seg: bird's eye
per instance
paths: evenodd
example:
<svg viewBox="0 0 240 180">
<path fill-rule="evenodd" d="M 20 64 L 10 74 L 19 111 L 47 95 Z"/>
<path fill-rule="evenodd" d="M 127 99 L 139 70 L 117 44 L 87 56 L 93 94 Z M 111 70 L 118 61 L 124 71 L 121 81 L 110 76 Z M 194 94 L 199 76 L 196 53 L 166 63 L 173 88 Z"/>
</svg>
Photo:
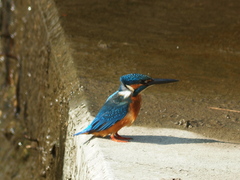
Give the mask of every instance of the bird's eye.
<svg viewBox="0 0 240 180">
<path fill-rule="evenodd" d="M 153 80 L 149 79 L 147 80 L 141 80 L 141 84 L 147 84 Z"/>
</svg>

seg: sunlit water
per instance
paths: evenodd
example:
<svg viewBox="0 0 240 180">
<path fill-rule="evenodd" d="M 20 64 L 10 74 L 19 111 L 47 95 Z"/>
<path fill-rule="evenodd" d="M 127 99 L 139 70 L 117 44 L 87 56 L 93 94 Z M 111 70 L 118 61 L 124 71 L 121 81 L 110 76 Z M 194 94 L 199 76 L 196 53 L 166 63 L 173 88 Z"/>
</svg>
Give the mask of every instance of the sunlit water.
<svg viewBox="0 0 240 180">
<path fill-rule="evenodd" d="M 147 74 L 155 78 L 169 78 L 180 79 L 178 83 L 150 88 L 144 92 L 143 107 L 140 115 L 135 124 L 154 127 L 159 126 L 164 126 L 178 128 L 177 124 L 188 121 L 194 126 L 193 130 L 212 135 L 219 138 L 233 139 L 240 130 L 239 118 L 240 102 L 239 90 L 240 86 L 240 63 L 239 59 L 240 53 L 240 46 L 238 41 L 240 37 L 239 28 L 239 11 L 240 3 L 236 1 L 223 1 L 216 3 L 212 1 L 116 1 L 81 1 L 65 2 L 59 0 L 57 1 L 62 17 L 62 24 L 74 50 L 73 55 L 75 59 L 80 79 L 88 95 L 91 112 L 95 115 L 107 97 L 117 89 L 120 75 L 131 73 L 140 73 Z M 212 109 L 210 107 L 223 108 L 227 110 L 218 109 Z M 236 110 L 234 113 L 228 110 Z"/>
</svg>

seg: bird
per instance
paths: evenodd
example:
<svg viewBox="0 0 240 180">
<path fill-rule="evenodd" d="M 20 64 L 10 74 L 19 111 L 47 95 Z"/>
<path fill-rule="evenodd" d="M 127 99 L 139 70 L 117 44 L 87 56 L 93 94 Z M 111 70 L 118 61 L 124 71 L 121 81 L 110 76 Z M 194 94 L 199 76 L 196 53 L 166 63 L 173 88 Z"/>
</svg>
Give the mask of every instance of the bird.
<svg viewBox="0 0 240 180">
<path fill-rule="evenodd" d="M 130 126 L 136 119 L 140 110 L 142 97 L 140 93 L 148 87 L 156 84 L 160 84 L 176 82 L 179 80 L 171 79 L 154 79 L 147 75 L 139 74 L 136 73 L 124 75 L 120 77 L 120 84 L 119 88 L 116 92 L 109 96 L 104 104 L 96 116 L 90 124 L 86 128 L 79 132 L 73 135 L 75 136 L 82 134 L 92 134 L 94 138 L 97 136 L 104 137 L 110 135 L 111 140 L 118 142 L 128 142 L 131 138 L 123 137 L 118 134 L 118 131 L 125 126 Z"/>
</svg>

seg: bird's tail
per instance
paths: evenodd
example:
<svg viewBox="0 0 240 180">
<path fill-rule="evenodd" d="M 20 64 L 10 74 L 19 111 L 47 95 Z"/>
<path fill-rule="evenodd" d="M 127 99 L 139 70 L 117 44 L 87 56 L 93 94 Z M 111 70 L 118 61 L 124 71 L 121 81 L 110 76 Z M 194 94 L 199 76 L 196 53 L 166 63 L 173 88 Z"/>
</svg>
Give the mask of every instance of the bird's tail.
<svg viewBox="0 0 240 180">
<path fill-rule="evenodd" d="M 77 133 L 76 133 L 72 136 L 78 136 L 76 135 L 85 134 L 83 132 L 79 132 Z"/>
<path fill-rule="evenodd" d="M 88 134 L 90 130 L 90 128 L 88 126 L 87 128 L 73 135 L 74 136 L 76 136 L 82 134 Z"/>
</svg>

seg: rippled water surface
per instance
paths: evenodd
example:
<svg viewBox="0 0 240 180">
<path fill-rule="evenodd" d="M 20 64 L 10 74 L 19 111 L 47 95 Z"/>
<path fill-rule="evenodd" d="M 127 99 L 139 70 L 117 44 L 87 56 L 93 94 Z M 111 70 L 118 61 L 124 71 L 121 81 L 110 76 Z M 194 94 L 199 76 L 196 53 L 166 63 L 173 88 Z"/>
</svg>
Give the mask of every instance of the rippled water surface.
<svg viewBox="0 0 240 180">
<path fill-rule="evenodd" d="M 161 127 L 186 128 L 216 137 L 228 139 L 239 139 L 240 125 L 239 113 L 240 107 L 240 97 L 239 93 L 240 85 L 240 49 L 239 38 L 240 16 L 239 11 L 240 5 L 238 1 L 196 1 L 122 1 L 74 1 L 68 2 L 57 0 L 63 26 L 71 43 L 80 79 L 88 95 L 90 108 L 94 116 L 107 97 L 118 88 L 118 80 L 121 75 L 129 73 L 141 73 L 160 78 L 171 78 L 180 79 L 178 83 L 149 88 L 144 94 L 142 110 L 138 119 L 135 124 L 153 127 Z"/>
</svg>

